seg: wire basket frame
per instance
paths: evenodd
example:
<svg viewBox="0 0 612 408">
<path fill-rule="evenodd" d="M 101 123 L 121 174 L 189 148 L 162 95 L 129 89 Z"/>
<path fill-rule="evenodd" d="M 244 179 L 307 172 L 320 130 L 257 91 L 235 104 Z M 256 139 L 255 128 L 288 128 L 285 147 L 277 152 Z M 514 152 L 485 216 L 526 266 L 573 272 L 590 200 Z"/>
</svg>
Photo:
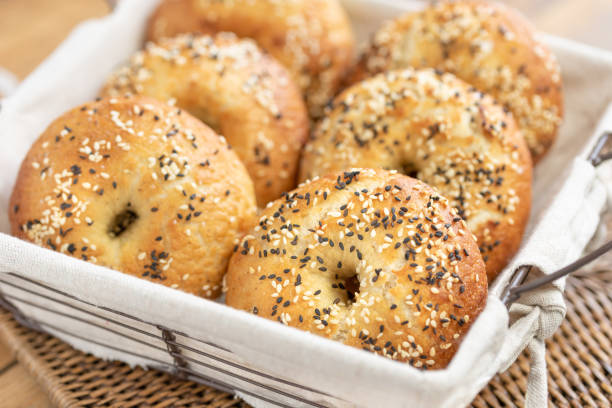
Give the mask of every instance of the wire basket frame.
<svg viewBox="0 0 612 408">
<path fill-rule="evenodd" d="M 111 308 L 96 306 L 74 296 L 46 285 L 11 272 L 5 272 L 0 277 L 0 305 L 11 312 L 19 323 L 34 330 L 50 333 L 58 333 L 150 361 L 149 366 L 226 392 L 239 392 L 281 407 L 293 407 L 297 403 L 315 407 L 326 407 L 317 401 L 317 395 L 328 398 L 336 398 L 317 390 L 260 371 L 242 364 L 231 356 L 231 351 L 220 345 L 199 339 L 178 331 L 146 321 Z M 76 320 L 80 322 L 125 338 L 149 350 L 165 353 L 170 356 L 169 361 L 153 357 L 148 354 L 118 348 L 113 345 L 88 338 L 85 334 L 68 332 L 52 322 L 37 320 L 27 316 L 15 305 L 16 302 L 59 316 Z M 275 396 L 280 400 L 273 400 L 254 391 L 262 389 Z M 295 390 L 312 395 L 312 399 L 305 398 L 297 394 Z M 198 344 L 200 348 L 185 344 L 185 340 Z M 66 308 L 75 313 L 68 313 L 59 309 Z M 228 377 L 231 381 L 224 381 L 218 377 Z M 105 325 L 99 324 L 98 319 L 104 320 Z M 143 330 L 143 325 L 149 329 Z"/>
</svg>

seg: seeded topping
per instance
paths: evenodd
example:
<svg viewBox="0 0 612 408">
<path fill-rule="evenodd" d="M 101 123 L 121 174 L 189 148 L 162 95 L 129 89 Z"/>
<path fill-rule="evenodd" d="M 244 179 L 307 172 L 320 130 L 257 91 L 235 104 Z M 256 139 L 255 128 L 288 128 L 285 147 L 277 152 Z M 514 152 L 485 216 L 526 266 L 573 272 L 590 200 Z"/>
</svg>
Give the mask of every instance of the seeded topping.
<svg viewBox="0 0 612 408">
<path fill-rule="evenodd" d="M 151 39 L 156 40 L 188 31 L 211 33 L 223 31 L 233 32 L 241 37 L 252 38 L 290 71 L 293 79 L 303 92 L 311 115 L 317 117 L 321 115 L 323 106 L 336 92 L 345 73 L 352 62 L 354 41 L 348 18 L 337 0 L 234 0 L 228 1 L 204 0 L 196 2 L 164 2 L 153 16 L 149 29 Z M 248 24 L 242 23 L 248 20 Z"/>
<path fill-rule="evenodd" d="M 206 36 L 181 35 L 175 38 L 161 40 L 159 44 L 148 43 L 145 51 L 137 53 L 132 59 L 130 65 L 120 69 L 108 82 L 102 94 L 113 96 L 129 94 L 145 95 L 161 100 L 170 100 L 178 106 L 192 113 L 217 132 L 226 136 L 247 168 L 254 182 L 258 200 L 261 206 L 294 187 L 300 150 L 307 136 L 308 118 L 298 90 L 293 84 L 284 68 L 260 51 L 253 41 L 246 39 L 240 40 L 232 33 L 221 33 L 214 37 Z"/>
<path fill-rule="evenodd" d="M 446 200 L 427 185 L 394 172 L 366 169 L 353 169 L 328 178 L 316 178 L 269 205 L 263 212 L 256 227 L 236 246 L 226 279 L 228 304 L 267 318 L 337 340 L 421 368 L 439 368 L 445 366 L 456 349 L 462 335 L 483 306 L 487 286 L 483 263 L 476 245 L 464 222 Z"/>
<path fill-rule="evenodd" d="M 361 67 L 367 74 L 408 67 L 429 67 L 453 73 L 482 91 L 491 95 L 513 114 L 536 161 L 548 150 L 554 140 L 563 115 L 561 75 L 559 65 L 555 57 L 545 46 L 535 39 L 530 25 L 518 14 L 501 5 L 480 1 L 442 1 L 418 13 L 408 14 L 385 24 L 376 34 L 370 47 L 363 57 Z"/>
<path fill-rule="evenodd" d="M 23 164 L 11 201 L 17 210 L 10 216 L 14 234 L 46 248 L 207 297 L 215 297 L 220 291 L 221 278 L 234 241 L 254 213 L 252 186 L 238 180 L 248 178 L 244 169 L 225 142 L 182 111 L 149 99 L 135 98 L 119 98 L 96 101 L 70 111 L 52 123 L 30 150 Z M 212 255 L 204 249 L 203 242 L 214 242 L 217 253 Z M 214 214 L 214 221 L 202 215 L 227 211 L 231 216 L 223 218 Z M 209 163 L 205 168 L 197 165 L 202 161 Z"/>
<path fill-rule="evenodd" d="M 507 114 L 489 98 L 451 75 L 429 70 L 416 71 L 408 69 L 380 74 L 348 89 L 329 105 L 327 115 L 319 124 L 304 151 L 301 173 L 302 179 L 358 166 L 391 169 L 416 177 L 434 187 L 449 200 L 477 238 L 491 281 L 517 249 L 529 213 L 531 180 L 531 165 L 525 144 L 511 116 Z"/>
</svg>

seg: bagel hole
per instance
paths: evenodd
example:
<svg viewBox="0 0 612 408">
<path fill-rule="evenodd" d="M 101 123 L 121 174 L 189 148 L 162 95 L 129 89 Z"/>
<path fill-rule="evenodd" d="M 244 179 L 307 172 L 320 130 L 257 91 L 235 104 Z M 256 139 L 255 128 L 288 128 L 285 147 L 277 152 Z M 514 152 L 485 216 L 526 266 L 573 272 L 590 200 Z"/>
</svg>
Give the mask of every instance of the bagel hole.
<svg viewBox="0 0 612 408">
<path fill-rule="evenodd" d="M 413 178 L 417 178 L 419 172 L 415 165 L 411 163 L 403 163 L 401 167 L 400 172 L 403 174 Z"/>
<path fill-rule="evenodd" d="M 116 215 L 110 225 L 108 233 L 113 237 L 118 237 L 124 233 L 138 218 L 138 214 L 129 208 L 132 204 L 128 203 L 127 208 L 121 212 Z"/>
<path fill-rule="evenodd" d="M 190 108 L 189 111 L 192 115 L 196 117 L 202 122 L 209 127 L 216 133 L 219 135 L 222 135 L 221 123 L 216 116 L 207 110 L 203 108 Z"/>
<path fill-rule="evenodd" d="M 346 290 L 349 303 L 353 303 L 355 300 L 360 288 L 360 283 L 358 278 L 356 274 L 345 279 L 344 284 Z"/>
</svg>

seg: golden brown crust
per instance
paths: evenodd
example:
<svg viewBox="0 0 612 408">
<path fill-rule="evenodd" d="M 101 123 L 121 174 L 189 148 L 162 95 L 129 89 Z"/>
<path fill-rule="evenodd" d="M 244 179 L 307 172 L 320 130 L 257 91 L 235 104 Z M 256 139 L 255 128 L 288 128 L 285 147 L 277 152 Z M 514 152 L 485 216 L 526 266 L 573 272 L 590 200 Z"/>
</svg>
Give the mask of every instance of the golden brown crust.
<svg viewBox="0 0 612 408">
<path fill-rule="evenodd" d="M 202 296 L 213 298 L 219 295 L 221 282 L 234 244 L 254 222 L 256 209 L 252 184 L 243 165 L 221 138 L 191 115 L 151 99 L 139 97 L 108 99 L 87 103 L 66 113 L 53 122 L 33 145 L 22 164 L 10 202 L 10 219 L 12 232 L 15 236 L 63 253 Z"/>
<path fill-rule="evenodd" d="M 315 117 L 320 116 L 323 106 L 336 92 L 353 59 L 354 39 L 348 18 L 337 0 L 291 0 L 287 1 L 269 0 L 252 1 L 248 0 L 217 1 L 213 0 L 164 0 L 150 19 L 147 34 L 149 40 L 157 41 L 161 38 L 187 32 L 196 32 L 212 34 L 222 31 L 235 32 L 238 36 L 252 38 L 281 63 L 288 68 L 299 87 L 303 90 L 310 113 Z"/>
<path fill-rule="evenodd" d="M 393 172 L 369 169 L 353 169 L 313 180 L 272 203 L 263 211 L 257 227 L 244 237 L 231 259 L 226 278 L 226 303 L 231 306 L 360 348 L 423 368 L 443 368 L 449 363 L 466 331 L 485 305 L 487 293 L 487 281 L 483 262 L 474 239 L 453 207 L 432 188 L 417 180 Z"/>
<path fill-rule="evenodd" d="M 300 180 L 353 167 L 380 167 L 412 174 L 440 191 L 459 211 L 476 237 L 487 267 L 489 282 L 493 280 L 519 248 L 525 226 L 528 220 L 531 202 L 532 165 L 527 147 L 511 115 L 507 114 L 489 98 L 450 74 L 437 73 L 430 69 L 420 70 L 406 69 L 377 75 L 345 90 L 332 102 L 326 115 L 318 125 L 303 152 L 300 175 Z"/>
<path fill-rule="evenodd" d="M 232 33 L 221 33 L 214 37 L 185 35 L 161 40 L 159 44 L 149 43 L 145 51 L 137 53 L 132 59 L 130 65 L 119 70 L 110 78 L 102 92 L 103 97 L 130 94 L 146 95 L 162 101 L 175 100 L 177 106 L 185 109 L 225 136 L 244 164 L 253 180 L 258 203 L 262 206 L 295 187 L 300 151 L 307 137 L 309 121 L 300 93 L 291 80 L 287 71 L 273 59 L 262 53 L 253 41 L 246 39 L 239 39 Z"/>
<path fill-rule="evenodd" d="M 352 82 L 383 71 L 408 67 L 429 67 L 452 73 L 484 92 L 490 94 L 512 112 L 529 146 L 534 162 L 539 161 L 554 142 L 563 114 L 563 101 L 560 68 L 554 56 L 543 44 L 536 40 L 531 26 L 521 15 L 501 4 L 487 2 L 480 0 L 443 1 L 420 12 L 407 14 L 384 25 L 376 34 L 370 47 L 363 56 L 352 76 Z"/>
</svg>

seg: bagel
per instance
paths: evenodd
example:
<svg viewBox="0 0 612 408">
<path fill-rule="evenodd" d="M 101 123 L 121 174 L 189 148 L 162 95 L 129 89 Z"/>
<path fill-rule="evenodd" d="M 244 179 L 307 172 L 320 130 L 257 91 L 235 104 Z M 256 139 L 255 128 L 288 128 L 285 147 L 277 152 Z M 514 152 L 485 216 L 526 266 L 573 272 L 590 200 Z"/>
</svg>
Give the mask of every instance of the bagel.
<svg viewBox="0 0 612 408">
<path fill-rule="evenodd" d="M 348 88 L 333 101 L 326 116 L 315 129 L 303 152 L 300 179 L 304 179 L 357 166 L 393 169 L 412 175 L 439 190 L 441 194 L 448 198 L 475 235 L 487 267 L 489 282 L 493 280 L 518 249 L 529 215 L 531 200 L 532 167 L 528 149 L 511 115 L 506 114 L 491 98 L 475 90 L 451 74 L 425 70 L 407 69 L 380 74 Z"/>
<path fill-rule="evenodd" d="M 429 67 L 452 73 L 484 92 L 490 94 L 512 113 L 528 144 L 534 162 L 539 161 L 553 144 L 563 116 L 562 82 L 559 65 L 553 54 L 535 38 L 531 25 L 519 14 L 501 4 L 487 2 L 479 0 L 463 0 L 454 2 L 442 1 L 419 12 L 407 14 L 387 23 L 375 34 L 368 50 L 364 53 L 352 78 L 353 83 L 382 71 L 412 67 L 418 68 Z"/>
<path fill-rule="evenodd" d="M 234 245 L 254 222 L 256 207 L 252 183 L 244 167 L 235 154 L 219 136 L 188 113 L 147 98 L 119 98 L 94 101 L 73 109 L 53 121 L 33 145 L 22 163 L 10 201 L 9 216 L 13 235 L 61 253 L 208 298 L 216 298 L 220 292 L 220 284 Z"/>
<path fill-rule="evenodd" d="M 300 151 L 308 135 L 309 120 L 301 95 L 284 68 L 274 60 L 261 52 L 253 41 L 246 39 L 239 39 L 232 33 L 222 33 L 214 37 L 183 35 L 170 39 L 161 40 L 159 44 L 149 43 L 144 51 L 138 53 L 132 58 L 129 66 L 119 69 L 109 80 L 101 92 L 102 96 L 115 96 L 129 94 L 145 95 L 162 101 L 175 100 L 176 104 L 196 116 L 226 138 L 246 167 L 253 180 L 258 204 L 262 206 L 295 187 Z"/>
<path fill-rule="evenodd" d="M 233 307 L 422 368 L 444 368 L 453 356 L 463 336 L 485 305 L 487 293 L 487 282 L 484 264 L 474 239 L 454 208 L 432 188 L 417 180 L 397 173 L 370 169 L 352 170 L 314 179 L 272 203 L 264 210 L 258 224 L 240 243 L 231 259 L 226 278 L 226 303 Z"/>
<path fill-rule="evenodd" d="M 289 1 L 267 0 L 237 0 L 227 1 L 205 0 L 163 0 L 150 19 L 147 32 L 147 39 L 156 42 L 163 37 L 170 37 L 180 33 L 193 32 L 212 34 L 222 31 L 235 32 L 238 36 L 252 38 L 290 71 L 294 79 L 303 92 L 310 112 L 314 117 L 319 116 L 325 103 L 334 96 L 353 59 L 354 40 L 348 17 L 337 0 L 293 0 Z"/>
</svg>

